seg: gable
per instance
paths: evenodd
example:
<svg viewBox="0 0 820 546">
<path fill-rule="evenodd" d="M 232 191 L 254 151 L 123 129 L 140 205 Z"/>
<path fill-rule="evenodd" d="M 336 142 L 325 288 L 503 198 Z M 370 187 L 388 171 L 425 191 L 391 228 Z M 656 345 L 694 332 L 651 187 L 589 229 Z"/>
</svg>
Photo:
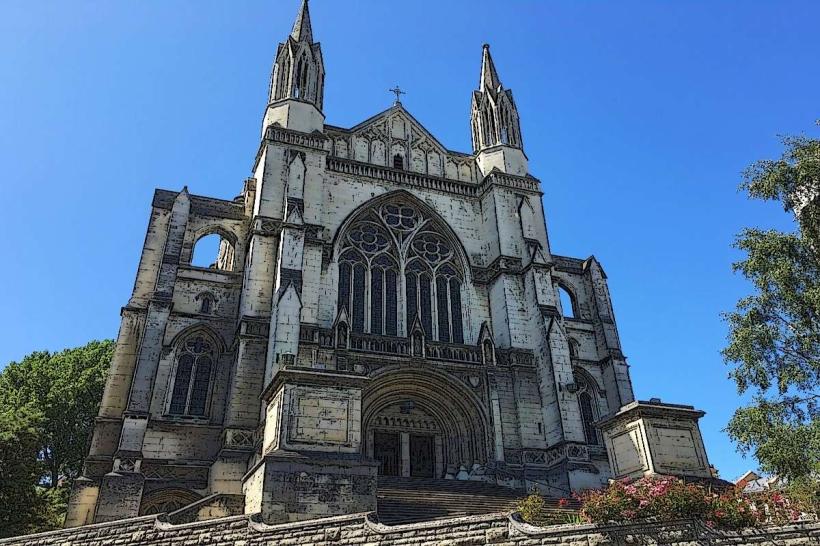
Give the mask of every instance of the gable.
<svg viewBox="0 0 820 546">
<path fill-rule="evenodd" d="M 333 140 L 332 154 L 337 157 L 389 167 L 400 164 L 402 169 L 434 176 L 463 181 L 476 182 L 476 166 L 473 156 L 449 151 L 406 110 L 399 104 L 349 129 L 326 126 L 326 134 Z"/>
</svg>

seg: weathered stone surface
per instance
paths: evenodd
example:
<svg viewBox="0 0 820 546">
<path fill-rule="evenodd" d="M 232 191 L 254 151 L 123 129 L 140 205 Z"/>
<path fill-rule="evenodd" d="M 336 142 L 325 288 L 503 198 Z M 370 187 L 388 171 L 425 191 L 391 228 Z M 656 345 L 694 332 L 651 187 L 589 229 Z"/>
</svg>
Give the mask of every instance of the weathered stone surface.
<svg viewBox="0 0 820 546">
<path fill-rule="evenodd" d="M 238 516 L 190 524 L 174 525 L 163 521 L 161 517 L 151 516 L 2 540 L 0 546 L 93 546 L 99 544 L 115 544 L 125 546 L 190 546 L 202 544 L 244 546 L 270 545 L 341 546 L 401 546 L 405 545 L 430 546 L 466 546 L 470 545 L 539 546 L 551 544 L 562 544 L 576 546 L 599 546 L 605 544 L 655 544 L 659 546 L 784 544 L 799 546 L 819 543 L 820 523 L 815 522 L 734 532 L 714 531 L 697 522 L 689 521 L 620 525 L 567 525 L 539 528 L 520 523 L 502 513 L 390 527 L 375 523 L 367 513 L 271 526 L 256 522 L 253 517 Z"/>
<path fill-rule="evenodd" d="M 83 474 L 72 496 L 67 527 L 201 505 L 184 513 L 203 517 L 256 512 L 268 523 L 375 509 L 375 474 L 483 481 L 525 490 L 534 486 L 553 496 L 604 484 L 611 475 L 602 439 L 592 423 L 635 399 L 618 337 L 606 276 L 597 260 L 557 256 L 550 250 L 540 182 L 529 173 L 513 92 L 503 86 L 487 45 L 482 51 L 480 85 L 472 94 L 472 153 L 448 150 L 399 103 L 349 129 L 324 124 L 324 62 L 305 1 L 292 34 L 278 47 L 252 175 L 232 201 L 164 190 L 155 192 L 133 291 L 123 312 L 116 350 Z M 218 251 L 208 263 L 195 260 L 201 238 L 218 237 Z M 466 530 L 464 536 L 448 534 L 437 542 L 464 546 L 478 540 Z M 506 535 L 484 530 L 475 537 L 504 544 Z M 663 452 L 674 466 L 679 454 Z M 151 537 L 160 531 L 142 522 Z"/>
</svg>

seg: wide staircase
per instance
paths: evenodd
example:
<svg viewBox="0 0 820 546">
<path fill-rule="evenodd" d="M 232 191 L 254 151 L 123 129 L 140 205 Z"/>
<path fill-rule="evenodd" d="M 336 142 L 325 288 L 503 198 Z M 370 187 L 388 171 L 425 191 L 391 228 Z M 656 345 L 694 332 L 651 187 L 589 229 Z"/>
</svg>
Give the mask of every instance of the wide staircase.
<svg viewBox="0 0 820 546">
<path fill-rule="evenodd" d="M 377 497 L 377 509 L 380 522 L 389 525 L 411 523 L 436 519 L 508 511 L 514 510 L 519 500 L 525 496 L 525 492 L 501 486 L 477 481 L 465 481 L 437 479 L 380 477 L 378 482 Z M 557 508 L 558 499 L 547 499 Z"/>
</svg>

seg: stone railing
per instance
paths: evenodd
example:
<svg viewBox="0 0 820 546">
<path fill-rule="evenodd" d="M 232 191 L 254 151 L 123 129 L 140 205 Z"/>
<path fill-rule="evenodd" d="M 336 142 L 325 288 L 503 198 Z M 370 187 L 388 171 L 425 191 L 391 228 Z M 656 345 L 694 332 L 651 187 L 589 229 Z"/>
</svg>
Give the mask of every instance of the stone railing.
<svg viewBox="0 0 820 546">
<path fill-rule="evenodd" d="M 511 348 L 506 349 L 496 349 L 496 353 L 498 365 L 503 366 L 507 366 L 534 367 L 535 363 L 535 358 L 534 354 L 531 350 Z"/>
<path fill-rule="evenodd" d="M 325 144 L 328 140 L 324 135 L 315 133 L 311 134 L 301 133 L 303 132 L 289 130 L 271 125 L 265 130 L 265 138 L 272 141 L 278 142 L 321 150 L 325 150 Z"/>
<path fill-rule="evenodd" d="M 527 524 L 514 514 L 496 513 L 393 526 L 378 523 L 374 514 L 355 514 L 273 525 L 266 524 L 257 520 L 258 515 L 240 515 L 182 524 L 173 524 L 166 514 L 147 516 L 0 540 L 0 545 L 19 546 L 94 546 L 102 544 L 116 544 L 120 546 L 185 546 L 195 544 L 241 544 L 247 546 L 282 544 L 306 546 L 351 546 L 364 544 L 430 546 L 452 545 L 475 546 L 497 544 L 507 546 L 542 546 L 560 544 L 567 546 L 646 544 L 657 546 L 734 546 L 783 544 L 791 546 L 816 545 L 820 536 L 820 522 L 804 522 L 778 527 L 755 528 L 739 531 L 715 531 L 696 519 L 665 522 L 638 522 L 626 524 L 575 524 L 540 527 Z"/>
<path fill-rule="evenodd" d="M 572 462 L 585 462 L 589 461 L 589 449 L 587 445 L 576 443 L 566 443 L 546 449 L 505 449 L 504 452 L 505 461 L 509 464 L 516 465 L 535 465 L 549 467 L 559 463 L 565 460 Z"/>
<path fill-rule="evenodd" d="M 401 357 L 411 357 L 411 343 L 410 338 L 358 333 L 350 333 L 347 346 L 338 348 L 360 353 Z M 482 364 L 482 356 L 480 347 L 468 345 L 430 341 L 425 341 L 425 359 L 478 365 Z M 299 336 L 300 343 L 317 346 L 321 349 L 333 349 L 335 345 L 334 333 L 332 329 L 318 327 L 314 325 L 301 324 Z M 531 352 L 523 351 L 531 356 Z"/>
<path fill-rule="evenodd" d="M 406 171 L 397 169 L 328 156 L 327 161 L 327 167 L 330 171 L 362 177 L 366 177 L 401 185 L 412 186 L 430 190 L 452 193 L 469 197 L 477 197 L 479 186 L 473 183 L 453 180 L 410 171 Z"/>
<path fill-rule="evenodd" d="M 480 348 L 476 346 L 428 341 L 425 344 L 426 358 L 434 360 L 448 361 L 471 364 L 482 364 L 482 354 Z"/>
</svg>

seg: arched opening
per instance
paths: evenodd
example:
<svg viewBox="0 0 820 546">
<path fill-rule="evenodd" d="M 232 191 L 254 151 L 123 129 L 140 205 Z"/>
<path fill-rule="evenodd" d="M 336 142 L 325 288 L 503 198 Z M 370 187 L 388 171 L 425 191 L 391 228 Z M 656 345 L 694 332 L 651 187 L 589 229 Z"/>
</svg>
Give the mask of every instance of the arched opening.
<svg viewBox="0 0 820 546">
<path fill-rule="evenodd" d="M 597 403 L 598 392 L 595 380 L 579 368 L 575 368 L 573 375 L 575 384 L 577 389 L 576 394 L 586 443 L 590 445 L 601 445 L 601 439 L 598 431 L 594 424 L 599 417 L 599 413 Z"/>
<path fill-rule="evenodd" d="M 154 491 L 145 494 L 141 500 L 139 514 L 142 515 L 149 515 L 174 512 L 201 499 L 199 495 L 191 491 L 180 489 L 163 489 Z"/>
<path fill-rule="evenodd" d="M 195 300 L 199 303 L 199 312 L 202 314 L 210 314 L 214 312 L 215 297 L 209 292 L 202 292 L 196 296 Z"/>
<path fill-rule="evenodd" d="M 192 266 L 225 271 L 233 271 L 234 265 L 235 251 L 234 244 L 227 238 L 218 232 L 214 232 L 203 235 L 195 241 L 190 263 Z"/>
<path fill-rule="evenodd" d="M 469 471 L 476 464 L 485 465 L 489 457 L 488 419 L 479 400 L 462 384 L 443 374 L 392 369 L 382 371 L 363 393 L 363 425 L 366 455 L 380 462 L 380 475 L 425 478 L 442 478 L 447 474 L 455 474 L 463 467 Z"/>
<path fill-rule="evenodd" d="M 345 309 L 350 320 L 352 334 L 407 335 L 416 317 L 420 322 L 427 340 L 464 344 L 463 300 L 466 271 L 460 246 L 443 222 L 433 217 L 407 198 L 393 198 L 374 204 L 361 212 L 341 230 L 337 241 L 338 255 L 338 310 Z"/>
<path fill-rule="evenodd" d="M 571 358 L 576 359 L 579 357 L 579 342 L 575 339 L 570 337 L 568 340 L 569 352 Z"/>
<path fill-rule="evenodd" d="M 213 374 L 217 360 L 217 345 L 210 335 L 201 330 L 197 329 L 178 342 L 175 353 L 175 362 L 167 414 L 179 416 L 204 417 L 207 413 Z"/>
<path fill-rule="evenodd" d="M 575 299 L 569 290 L 560 284 L 556 286 L 561 306 L 562 316 L 569 318 L 576 318 L 577 316 L 576 304 Z"/>
<path fill-rule="evenodd" d="M 404 159 L 402 155 L 400 154 L 395 154 L 393 157 L 393 168 L 398 169 L 404 169 Z"/>
</svg>

